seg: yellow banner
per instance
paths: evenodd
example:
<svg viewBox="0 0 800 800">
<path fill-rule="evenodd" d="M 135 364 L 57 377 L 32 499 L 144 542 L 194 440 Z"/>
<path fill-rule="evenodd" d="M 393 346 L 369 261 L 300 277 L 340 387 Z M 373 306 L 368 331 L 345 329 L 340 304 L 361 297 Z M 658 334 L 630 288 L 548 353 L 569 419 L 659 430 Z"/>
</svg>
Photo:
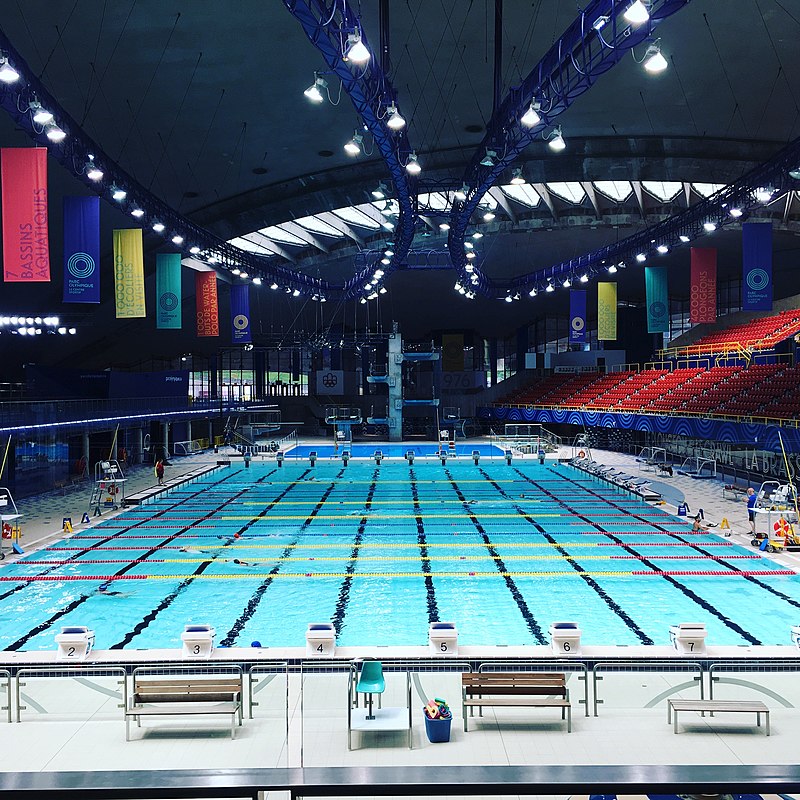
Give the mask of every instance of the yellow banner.
<svg viewBox="0 0 800 800">
<path fill-rule="evenodd" d="M 442 367 L 445 372 L 464 372 L 464 338 L 462 334 L 442 334 Z"/>
<path fill-rule="evenodd" d="M 613 341 L 617 339 L 617 284 L 613 282 L 598 282 L 598 341 Z"/>
<path fill-rule="evenodd" d="M 113 231 L 113 245 L 116 318 L 142 318 L 146 317 L 143 264 L 142 229 L 122 229 Z"/>
</svg>

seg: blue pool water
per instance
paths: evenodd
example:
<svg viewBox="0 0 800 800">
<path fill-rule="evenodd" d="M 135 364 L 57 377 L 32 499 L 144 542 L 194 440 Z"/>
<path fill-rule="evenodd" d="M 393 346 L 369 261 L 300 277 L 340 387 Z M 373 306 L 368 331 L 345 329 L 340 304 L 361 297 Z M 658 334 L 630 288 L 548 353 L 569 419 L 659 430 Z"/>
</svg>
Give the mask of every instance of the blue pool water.
<svg viewBox="0 0 800 800">
<path fill-rule="evenodd" d="M 585 644 L 668 643 L 667 626 L 680 621 L 705 622 L 711 644 L 788 643 L 789 626 L 800 621 L 800 577 L 782 574 L 778 563 L 711 534 L 692 535 L 685 522 L 618 492 L 569 466 L 486 458 L 476 468 L 471 459 L 451 460 L 444 466 L 436 459 L 414 463 L 318 461 L 314 468 L 301 461 L 225 467 L 146 504 L 0 567 L 0 647 L 7 649 L 50 649 L 62 625 L 86 625 L 96 630 L 98 648 L 177 647 L 186 622 L 214 624 L 219 644 L 246 646 L 256 639 L 266 646 L 303 645 L 308 622 L 333 620 L 340 645 L 425 645 L 430 620 L 455 621 L 464 644 L 533 644 L 546 642 L 549 625 L 558 619 L 579 621 Z M 111 578 L 116 595 L 98 594 L 97 585 Z"/>
<path fill-rule="evenodd" d="M 353 444 L 346 447 L 354 458 L 373 458 L 375 451 L 380 450 L 385 458 L 402 458 L 411 450 L 416 458 L 433 457 L 437 456 L 439 449 L 438 445 L 429 443 L 424 444 Z M 498 458 L 504 458 L 504 451 L 495 445 L 475 444 L 457 444 L 455 448 L 456 457 L 471 458 L 473 451 L 478 451 L 481 457 Z M 341 446 L 337 453 L 333 446 L 312 446 L 300 445 L 289 450 L 286 454 L 287 458 L 308 458 L 310 452 L 315 451 L 320 459 L 340 456 L 346 446 Z M 448 449 L 446 442 L 445 447 L 449 455 L 453 451 Z"/>
</svg>

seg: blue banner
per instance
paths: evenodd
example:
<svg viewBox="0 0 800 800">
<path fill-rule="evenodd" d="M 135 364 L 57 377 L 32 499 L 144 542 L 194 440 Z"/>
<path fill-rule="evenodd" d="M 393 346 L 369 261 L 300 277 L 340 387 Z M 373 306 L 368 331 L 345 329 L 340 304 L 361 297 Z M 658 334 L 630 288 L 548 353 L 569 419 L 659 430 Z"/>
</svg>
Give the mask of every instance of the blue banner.
<svg viewBox="0 0 800 800">
<path fill-rule="evenodd" d="M 64 262 L 63 303 L 100 303 L 100 197 L 84 197 L 64 196 L 63 200 Z"/>
<path fill-rule="evenodd" d="M 742 293 L 742 309 L 747 311 L 772 310 L 773 294 L 772 271 L 772 223 L 743 223 L 742 229 L 743 274 Z"/>
<path fill-rule="evenodd" d="M 658 333 L 669 332 L 668 276 L 666 267 L 645 267 L 645 279 L 647 314 L 647 327 L 648 333 Z"/>
<path fill-rule="evenodd" d="M 182 329 L 181 264 L 181 255 L 177 253 L 159 253 L 156 257 L 156 287 L 157 329 Z"/>
<path fill-rule="evenodd" d="M 587 294 L 585 290 L 570 290 L 570 322 L 569 343 L 584 343 L 588 340 L 586 338 Z"/>
<path fill-rule="evenodd" d="M 232 342 L 235 344 L 239 343 L 243 344 L 252 342 L 250 323 L 249 294 L 249 284 L 236 284 L 231 287 L 231 310 Z"/>
</svg>

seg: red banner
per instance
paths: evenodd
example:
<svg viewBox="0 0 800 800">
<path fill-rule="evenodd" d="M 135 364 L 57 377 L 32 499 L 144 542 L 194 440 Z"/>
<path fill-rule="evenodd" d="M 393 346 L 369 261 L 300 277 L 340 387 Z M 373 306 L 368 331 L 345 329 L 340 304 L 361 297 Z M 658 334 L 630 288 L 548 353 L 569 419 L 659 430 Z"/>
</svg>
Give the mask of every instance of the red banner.
<svg viewBox="0 0 800 800">
<path fill-rule="evenodd" d="M 2 167 L 2 203 L 4 278 L 5 282 L 50 282 L 50 267 L 48 229 L 47 160 L 47 148 L 3 148 L 0 154 Z"/>
<path fill-rule="evenodd" d="M 691 324 L 716 322 L 717 316 L 717 248 L 698 248 L 692 247 L 691 251 L 690 306 L 690 320 Z"/>
<path fill-rule="evenodd" d="M 196 301 L 197 337 L 214 337 L 219 336 L 219 323 L 218 300 L 216 280 L 216 273 L 212 271 L 196 273 L 195 285 Z"/>
</svg>

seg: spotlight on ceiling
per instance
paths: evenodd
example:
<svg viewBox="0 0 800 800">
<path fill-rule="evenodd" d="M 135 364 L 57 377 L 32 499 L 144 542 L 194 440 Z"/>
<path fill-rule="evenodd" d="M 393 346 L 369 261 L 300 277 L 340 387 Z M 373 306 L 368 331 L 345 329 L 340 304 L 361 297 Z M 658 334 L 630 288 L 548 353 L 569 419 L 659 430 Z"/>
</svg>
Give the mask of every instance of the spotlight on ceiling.
<svg viewBox="0 0 800 800">
<path fill-rule="evenodd" d="M 19 73 L 10 65 L 6 56 L 4 55 L 0 54 L 0 81 L 6 84 L 10 84 L 16 82 L 20 77 Z"/>
<path fill-rule="evenodd" d="M 104 173 L 95 163 L 93 154 L 88 154 L 88 159 L 85 165 L 86 177 L 95 182 L 102 180 Z"/>
<path fill-rule="evenodd" d="M 561 126 L 557 126 L 548 137 L 548 145 L 554 152 L 562 152 L 566 147 L 566 143 L 563 137 Z"/>
<path fill-rule="evenodd" d="M 644 58 L 642 63 L 645 70 L 653 74 L 660 73 L 667 69 L 668 65 L 667 61 L 661 52 L 660 46 L 658 42 L 654 42 L 647 47 Z"/>
<path fill-rule="evenodd" d="M 638 27 L 648 21 L 650 17 L 649 11 L 647 6 L 643 0 L 634 0 L 623 15 L 625 20 L 634 27 Z"/>
<path fill-rule="evenodd" d="M 399 112 L 395 104 L 393 102 L 387 109 L 387 126 L 392 130 L 397 131 L 402 129 L 406 124 L 406 122 Z"/>
<path fill-rule="evenodd" d="M 177 245 L 181 245 L 184 241 L 184 237 L 178 234 L 177 234 L 173 236 L 171 240 L 173 244 Z"/>
<path fill-rule="evenodd" d="M 514 300 L 513 299 L 511 295 L 506 295 L 504 299 L 505 302 L 510 303 Z"/>
<path fill-rule="evenodd" d="M 418 158 L 415 152 L 411 152 L 408 157 L 408 160 L 405 167 L 408 173 L 413 175 L 417 175 L 421 173 L 422 169 L 418 161 Z"/>
<path fill-rule="evenodd" d="M 534 286 L 529 292 L 529 296 L 531 297 L 535 297 L 537 294 L 538 293 L 536 288 Z"/>
<path fill-rule="evenodd" d="M 273 282 L 272 284 L 271 282 L 270 289 L 272 290 L 276 290 L 280 287 L 279 286 L 277 283 Z"/>
<path fill-rule="evenodd" d="M 483 233 L 479 231 L 477 231 L 472 234 L 472 238 L 475 240 L 479 240 L 483 237 Z"/>
<path fill-rule="evenodd" d="M 734 218 L 738 218 L 742 216 L 743 212 L 740 208 L 733 207 L 729 211 L 730 216 Z"/>
<path fill-rule="evenodd" d="M 800 180 L 800 164 L 794 168 L 789 170 L 789 176 L 795 180 Z"/>
<path fill-rule="evenodd" d="M 540 109 L 540 104 L 536 101 L 532 101 L 526 111 L 520 119 L 520 123 L 526 127 L 533 127 L 538 124 L 541 120 L 540 114 L 538 112 Z"/>
<path fill-rule="evenodd" d="M 40 125 L 44 125 L 54 120 L 53 114 L 42 106 L 38 100 L 34 99 L 29 102 L 29 109 L 32 114 L 32 121 Z"/>
<path fill-rule="evenodd" d="M 371 192 L 372 197 L 377 200 L 382 200 L 386 198 L 386 194 L 387 188 L 383 182 L 379 182 L 378 186 Z"/>
<path fill-rule="evenodd" d="M 305 89 L 303 93 L 308 100 L 316 104 L 322 103 L 324 100 L 323 90 L 327 88 L 327 82 L 315 72 L 314 75 L 314 83 L 306 89 Z"/>
<path fill-rule="evenodd" d="M 518 167 L 513 170 L 512 177 L 510 183 L 514 185 L 522 185 L 526 183 L 526 181 L 523 175 L 522 167 Z"/>
<path fill-rule="evenodd" d="M 572 284 L 570 278 L 566 278 L 563 282 L 562 284 L 563 288 L 570 288 Z"/>
<path fill-rule="evenodd" d="M 363 137 L 356 131 L 351 139 L 344 145 L 344 149 L 347 154 L 354 157 L 361 153 L 361 145 L 363 141 Z"/>
<path fill-rule="evenodd" d="M 451 228 L 450 227 L 449 223 L 445 222 L 441 222 L 438 227 L 440 231 L 447 231 Z"/>
<path fill-rule="evenodd" d="M 607 269 L 608 274 L 614 274 L 618 271 L 616 265 L 611 264 Z"/>
<path fill-rule="evenodd" d="M 52 122 L 45 125 L 45 134 L 49 140 L 55 143 L 60 143 L 66 137 L 66 133 L 57 125 L 53 122 Z"/>
<path fill-rule="evenodd" d="M 263 285 L 262 284 L 262 280 L 260 277 L 256 276 L 252 279 L 253 284 L 257 286 Z"/>
<path fill-rule="evenodd" d="M 683 234 L 679 235 L 679 240 L 683 243 L 687 243 L 691 241 L 690 237 Z"/>
<path fill-rule="evenodd" d="M 610 17 L 605 15 L 600 15 L 592 24 L 592 28 L 598 32 L 602 30 L 605 25 L 610 21 Z"/>
<path fill-rule="evenodd" d="M 486 222 L 490 222 L 495 219 L 495 214 L 491 211 L 486 211 L 483 215 L 483 220 Z"/>
<path fill-rule="evenodd" d="M 358 30 L 348 35 L 346 49 L 344 59 L 358 65 L 365 64 L 369 61 L 371 56 L 370 52 L 364 44 L 362 40 L 361 35 Z"/>
<path fill-rule="evenodd" d="M 292 292 L 292 296 L 295 297 L 295 298 L 300 296 L 300 292 L 298 289 L 294 289 Z"/>
<path fill-rule="evenodd" d="M 582 283 L 587 283 L 589 279 L 588 274 L 583 274 L 582 276 L 581 274 L 580 281 Z"/>
<path fill-rule="evenodd" d="M 664 255 L 662 254 L 666 254 L 669 252 L 669 248 L 666 244 L 661 244 L 656 247 L 658 253 Z"/>
<path fill-rule="evenodd" d="M 488 167 L 493 167 L 495 164 L 495 159 L 497 155 L 496 151 L 487 148 L 485 152 L 484 158 L 480 161 L 480 165 Z"/>
<path fill-rule="evenodd" d="M 161 233 L 165 230 L 165 226 L 163 223 L 157 222 L 152 225 L 152 230 L 157 233 Z"/>
<path fill-rule="evenodd" d="M 131 215 L 135 217 L 136 218 L 141 218 L 144 214 L 145 213 L 143 209 L 136 207 L 138 208 L 134 208 L 131 212 Z"/>
<path fill-rule="evenodd" d="M 457 200 L 462 201 L 466 200 L 467 195 L 469 188 L 466 183 L 462 183 L 462 187 L 454 192 L 454 198 Z"/>
<path fill-rule="evenodd" d="M 635 257 L 637 262 L 642 263 L 646 260 L 646 255 L 643 253 L 637 253 Z"/>
<path fill-rule="evenodd" d="M 755 189 L 754 196 L 757 201 L 761 203 L 767 203 L 771 200 L 773 193 L 773 189 L 770 187 L 759 187 Z"/>
<path fill-rule="evenodd" d="M 716 223 L 710 221 L 703 223 L 703 227 L 706 232 L 711 232 L 715 231 L 717 227 Z"/>
<path fill-rule="evenodd" d="M 199 254 L 201 252 L 201 248 L 195 245 L 189 248 L 189 250 L 190 254 L 195 255 Z"/>
<path fill-rule="evenodd" d="M 118 202 L 124 201 L 127 195 L 127 191 L 113 184 L 111 188 L 111 193 L 112 199 Z"/>
<path fill-rule="evenodd" d="M 554 287 L 552 283 L 548 283 L 546 288 L 546 292 L 552 292 L 554 291 Z"/>
</svg>

